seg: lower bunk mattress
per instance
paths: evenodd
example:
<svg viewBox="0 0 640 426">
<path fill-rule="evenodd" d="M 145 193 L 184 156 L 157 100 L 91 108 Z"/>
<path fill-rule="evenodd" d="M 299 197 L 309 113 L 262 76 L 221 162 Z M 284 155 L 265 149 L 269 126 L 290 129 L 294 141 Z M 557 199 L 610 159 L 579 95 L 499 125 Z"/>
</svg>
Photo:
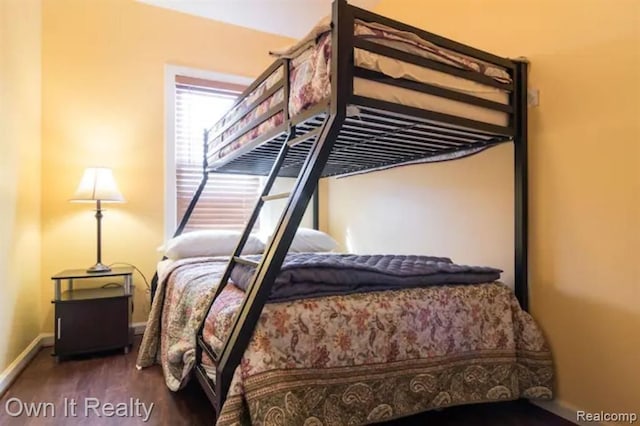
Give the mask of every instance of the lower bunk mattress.
<svg viewBox="0 0 640 426">
<path fill-rule="evenodd" d="M 431 409 L 463 404 L 526 398 L 550 399 L 552 395 L 553 369 L 550 351 L 540 331 L 529 314 L 521 310 L 511 289 L 498 282 L 476 284 L 444 285 L 320 297 L 266 304 L 241 363 L 235 372 L 229 393 L 216 424 L 289 424 L 293 425 L 348 424 L 367 424 L 405 416 Z M 225 258 L 190 258 L 163 264 L 159 285 L 139 354 L 138 365 L 142 367 L 161 362 L 168 388 L 176 391 L 187 382 L 195 362 L 196 330 L 226 265 Z M 228 285 L 214 304 L 205 321 L 204 340 L 219 351 L 245 293 L 234 285 Z M 205 367 L 215 381 L 213 362 L 204 359 Z"/>
</svg>

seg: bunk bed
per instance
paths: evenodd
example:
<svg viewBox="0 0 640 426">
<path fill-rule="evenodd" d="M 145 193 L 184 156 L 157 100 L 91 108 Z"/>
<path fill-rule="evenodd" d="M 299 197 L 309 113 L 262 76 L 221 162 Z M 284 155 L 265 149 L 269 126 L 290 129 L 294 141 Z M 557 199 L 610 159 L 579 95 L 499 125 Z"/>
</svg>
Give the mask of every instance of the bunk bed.
<svg viewBox="0 0 640 426">
<path fill-rule="evenodd" d="M 513 328 L 503 336 L 515 349 L 503 361 L 490 367 L 469 366 L 461 375 L 447 379 L 454 389 L 458 380 L 493 384 L 487 396 L 471 392 L 467 398 L 437 396 L 426 405 L 415 401 L 401 409 L 380 403 L 365 417 L 349 419 L 357 424 L 410 414 L 424 409 L 473 402 L 528 397 L 551 398 L 553 374 L 549 349 L 528 313 L 527 245 L 527 61 L 503 58 L 349 5 L 345 0 L 334 0 L 330 22 L 321 23 L 301 43 L 286 51 L 247 88 L 229 112 L 204 134 L 203 179 L 174 235 L 181 235 L 211 172 L 268 175 L 261 195 L 234 252 L 227 258 L 198 263 L 198 291 L 212 293 L 194 303 L 205 313 L 199 317 L 194 360 L 182 361 L 185 351 L 165 357 L 181 358 L 173 387 L 180 387 L 191 368 L 217 412 L 218 424 L 233 424 L 261 410 L 270 411 L 252 421 L 281 424 L 284 420 L 319 425 L 317 416 L 300 417 L 301 404 L 339 397 L 316 393 L 308 386 L 305 394 L 281 393 L 283 409 L 243 399 L 246 372 L 239 368 L 257 326 L 275 316 L 268 301 L 274 284 L 288 258 L 287 253 L 306 208 L 321 178 L 348 175 L 421 162 L 445 161 L 471 155 L 507 141 L 514 144 L 515 287 L 513 292 L 504 286 L 482 287 L 486 300 L 502 305 Z M 281 198 L 288 200 L 274 234 L 259 258 L 241 255 L 264 203 Z M 149 329 L 168 327 L 161 320 L 163 300 L 172 298 L 159 293 L 158 282 L 177 277 L 179 265 L 175 265 L 158 280 L 156 275 L 152 290 L 153 303 Z M 370 400 L 372 392 L 394 394 L 386 387 L 359 387 L 356 379 L 342 395 L 342 404 Z M 417 393 L 434 391 L 438 383 L 427 368 L 415 374 L 407 385 Z M 306 377 L 293 371 L 269 371 L 258 380 L 290 383 L 296 380 L 318 383 L 323 380 Z M 139 366 L 154 360 L 160 343 L 146 332 L 139 358 Z M 298 178 L 291 193 L 270 194 L 277 176 Z M 228 283 L 235 268 L 251 268 L 244 292 Z M 299 317 L 295 341 L 311 327 Z M 325 407 L 325 423 L 332 417 L 340 424 L 348 421 Z M 282 315 L 299 316 L 293 304 L 284 304 Z M 380 363 L 372 374 L 384 375 L 389 366 Z M 339 295 L 332 310 L 346 309 Z M 364 299 L 368 303 L 379 303 L 382 311 L 389 302 Z M 254 395 L 273 391 L 254 388 Z M 440 297 L 428 292 L 418 298 Z M 316 324 L 316 331 L 322 333 L 323 323 Z M 494 384 L 488 376 L 502 377 Z"/>
</svg>

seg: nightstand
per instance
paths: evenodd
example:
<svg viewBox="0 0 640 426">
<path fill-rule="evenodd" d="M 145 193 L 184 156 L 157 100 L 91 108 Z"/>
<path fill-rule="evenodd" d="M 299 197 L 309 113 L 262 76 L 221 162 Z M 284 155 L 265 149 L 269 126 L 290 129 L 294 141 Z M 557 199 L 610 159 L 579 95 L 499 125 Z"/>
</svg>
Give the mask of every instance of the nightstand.
<svg viewBox="0 0 640 426">
<path fill-rule="evenodd" d="M 121 267 L 107 272 L 89 273 L 84 269 L 66 270 L 51 277 L 55 286 L 53 303 L 55 308 L 54 354 L 57 360 L 68 356 L 121 348 L 127 353 L 132 342 L 133 330 L 131 325 L 132 307 L 132 276 L 134 269 L 130 267 Z M 106 279 L 113 278 L 123 282 L 119 287 L 103 287 L 80 289 L 74 288 L 74 281 L 90 279 Z M 67 291 L 61 291 L 62 281 L 67 281 Z"/>
</svg>

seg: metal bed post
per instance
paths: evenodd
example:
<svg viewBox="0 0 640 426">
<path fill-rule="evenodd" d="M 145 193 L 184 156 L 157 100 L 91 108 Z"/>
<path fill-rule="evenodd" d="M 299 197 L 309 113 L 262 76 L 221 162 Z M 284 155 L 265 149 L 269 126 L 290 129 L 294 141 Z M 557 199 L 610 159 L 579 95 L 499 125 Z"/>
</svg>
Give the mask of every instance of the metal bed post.
<svg viewBox="0 0 640 426">
<path fill-rule="evenodd" d="M 209 132 L 208 130 L 204 130 L 203 137 L 203 176 L 199 185 L 182 218 L 180 223 L 177 228 L 173 236 L 174 237 L 180 236 L 188 222 L 203 191 L 207 183 L 209 174 L 207 169 L 208 165 L 206 152 L 207 153 L 208 136 Z"/>
<path fill-rule="evenodd" d="M 515 129 L 514 144 L 514 198 L 515 204 L 514 208 L 515 230 L 514 236 L 515 274 L 515 293 L 523 310 L 528 310 L 529 306 L 528 279 L 528 164 L 527 83 L 528 62 L 524 60 L 517 60 L 514 76 L 515 81 L 513 98 L 515 109 L 514 125 Z"/>
<path fill-rule="evenodd" d="M 172 239 L 180 235 L 181 235 L 188 222 L 207 183 L 208 179 L 208 171 L 207 150 L 209 130 L 205 129 L 203 133 L 203 173 L 201 181 L 192 198 L 177 228 L 174 233 Z M 153 303 L 154 300 L 158 282 L 158 275 L 156 270 L 152 279 L 151 284 L 150 302 Z M 166 260 L 167 256 L 163 256 L 162 260 Z"/>
<path fill-rule="evenodd" d="M 313 217 L 313 229 L 319 230 L 319 186 L 318 186 L 313 196 L 313 213 L 312 211 Z"/>
</svg>

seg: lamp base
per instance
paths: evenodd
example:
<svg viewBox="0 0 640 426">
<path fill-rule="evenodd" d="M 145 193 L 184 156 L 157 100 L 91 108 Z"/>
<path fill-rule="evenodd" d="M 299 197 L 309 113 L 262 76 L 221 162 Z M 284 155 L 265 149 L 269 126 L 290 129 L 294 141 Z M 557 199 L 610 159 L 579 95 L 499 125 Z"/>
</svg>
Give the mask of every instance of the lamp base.
<svg viewBox="0 0 640 426">
<path fill-rule="evenodd" d="M 88 274 L 89 273 L 94 273 L 107 272 L 112 271 L 110 267 L 99 262 L 87 269 Z"/>
</svg>

